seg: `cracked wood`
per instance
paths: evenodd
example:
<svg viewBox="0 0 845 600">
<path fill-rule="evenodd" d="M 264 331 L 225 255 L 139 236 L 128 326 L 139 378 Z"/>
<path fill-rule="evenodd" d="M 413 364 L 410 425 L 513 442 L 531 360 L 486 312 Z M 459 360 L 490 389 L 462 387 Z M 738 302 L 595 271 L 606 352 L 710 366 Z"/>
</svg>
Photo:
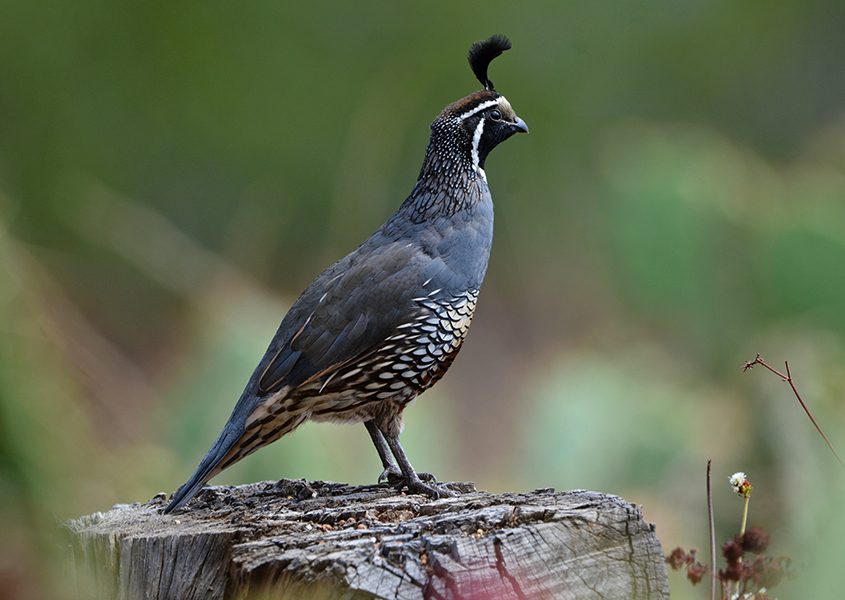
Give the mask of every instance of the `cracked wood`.
<svg viewBox="0 0 845 600">
<path fill-rule="evenodd" d="M 664 599 L 669 597 L 662 549 L 652 526 L 644 522 L 639 509 L 618 497 L 585 491 L 557 492 L 550 489 L 497 495 L 475 491 L 471 484 L 447 484 L 460 493 L 457 497 L 433 501 L 417 495 L 399 495 L 387 486 L 353 486 L 334 483 L 281 480 L 234 487 L 220 486 L 206 488 L 185 512 L 165 516 L 159 513 L 166 502 L 163 494 L 144 504 L 123 505 L 67 523 L 80 597 L 134 599 L 356 598 L 441 599 L 471 598 Z"/>
</svg>

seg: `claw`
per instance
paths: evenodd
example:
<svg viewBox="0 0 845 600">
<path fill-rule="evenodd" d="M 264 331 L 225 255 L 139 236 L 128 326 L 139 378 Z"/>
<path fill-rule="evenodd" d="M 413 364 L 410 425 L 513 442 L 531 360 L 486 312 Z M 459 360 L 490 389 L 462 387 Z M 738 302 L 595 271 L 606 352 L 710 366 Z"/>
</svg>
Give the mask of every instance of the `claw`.
<svg viewBox="0 0 845 600">
<path fill-rule="evenodd" d="M 405 478 L 397 468 L 390 468 L 384 470 L 379 476 L 377 482 L 380 483 L 388 483 L 392 485 L 400 484 L 404 484 Z M 436 478 L 433 474 L 425 472 L 421 472 L 416 474 L 422 482 L 434 483 L 436 482 Z"/>
<path fill-rule="evenodd" d="M 433 485 L 422 481 L 419 477 L 415 479 L 405 482 L 409 492 L 423 494 L 435 499 L 447 497 L 455 497 L 456 493 L 442 486 Z"/>
<path fill-rule="evenodd" d="M 392 485 L 394 485 L 399 482 L 404 482 L 404 477 L 398 469 L 394 467 L 385 469 L 379 476 L 377 482 L 380 483 L 384 483 L 386 482 Z"/>
<path fill-rule="evenodd" d="M 425 495 L 435 499 L 445 497 L 453 497 L 457 494 L 443 486 L 433 485 L 434 478 L 431 474 L 425 473 L 420 473 L 411 479 L 405 477 L 391 472 L 388 476 L 388 483 L 394 487 L 398 492 L 407 489 L 408 493 Z"/>
</svg>

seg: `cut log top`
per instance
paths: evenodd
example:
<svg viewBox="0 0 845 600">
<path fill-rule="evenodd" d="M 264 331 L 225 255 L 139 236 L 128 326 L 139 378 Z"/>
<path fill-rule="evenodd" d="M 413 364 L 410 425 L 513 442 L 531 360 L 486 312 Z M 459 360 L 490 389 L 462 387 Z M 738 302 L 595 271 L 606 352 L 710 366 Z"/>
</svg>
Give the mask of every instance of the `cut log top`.
<svg viewBox="0 0 845 600">
<path fill-rule="evenodd" d="M 421 496 L 398 494 L 388 486 L 353 486 L 335 483 L 281 480 L 234 487 L 208 487 L 182 512 L 163 516 L 164 493 L 143 504 L 117 505 L 107 512 L 82 517 L 68 523 L 80 597 L 133 599 L 304 598 L 481 598 L 645 599 L 669 597 L 662 549 L 652 526 L 643 521 L 641 511 L 619 497 L 584 491 L 556 492 L 550 489 L 496 495 L 475 490 L 472 484 L 449 484 L 463 493 L 454 498 L 431 500 Z"/>
</svg>

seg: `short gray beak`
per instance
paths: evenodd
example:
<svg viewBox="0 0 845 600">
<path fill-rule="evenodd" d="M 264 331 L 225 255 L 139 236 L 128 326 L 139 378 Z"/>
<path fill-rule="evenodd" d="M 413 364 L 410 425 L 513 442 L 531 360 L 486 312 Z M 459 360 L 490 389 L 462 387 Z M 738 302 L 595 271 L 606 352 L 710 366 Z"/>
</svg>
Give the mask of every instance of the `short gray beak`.
<svg viewBox="0 0 845 600">
<path fill-rule="evenodd" d="M 525 133 L 529 133 L 529 129 L 526 123 L 521 118 L 517 117 L 512 126 L 516 131 Z"/>
</svg>

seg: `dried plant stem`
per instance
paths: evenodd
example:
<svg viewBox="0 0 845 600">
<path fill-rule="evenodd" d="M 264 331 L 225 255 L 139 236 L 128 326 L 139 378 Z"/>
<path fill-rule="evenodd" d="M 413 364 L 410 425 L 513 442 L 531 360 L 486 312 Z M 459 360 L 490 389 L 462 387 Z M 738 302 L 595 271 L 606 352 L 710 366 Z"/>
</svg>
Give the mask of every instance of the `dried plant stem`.
<svg viewBox="0 0 845 600">
<path fill-rule="evenodd" d="M 760 365 L 788 383 L 801 406 L 813 425 L 841 466 L 845 467 L 845 463 L 835 449 L 827 436 L 822 430 L 802 398 L 791 375 L 788 361 L 785 361 L 785 374 L 769 365 L 758 352 L 754 360 L 746 362 L 742 371 L 748 370 L 759 364 Z"/>
<path fill-rule="evenodd" d="M 708 460 L 706 474 L 706 486 L 708 514 L 709 532 L 710 558 L 710 600 L 716 600 L 716 543 L 711 484 L 711 460 Z"/>
<path fill-rule="evenodd" d="M 750 499 L 750 493 L 745 495 L 744 500 L 744 504 L 739 535 L 743 536 L 746 530 L 748 511 Z M 737 596 L 739 595 L 740 589 L 740 583 L 738 580 L 735 587 Z M 738 563 L 742 564 L 742 557 L 738 558 Z"/>
</svg>

